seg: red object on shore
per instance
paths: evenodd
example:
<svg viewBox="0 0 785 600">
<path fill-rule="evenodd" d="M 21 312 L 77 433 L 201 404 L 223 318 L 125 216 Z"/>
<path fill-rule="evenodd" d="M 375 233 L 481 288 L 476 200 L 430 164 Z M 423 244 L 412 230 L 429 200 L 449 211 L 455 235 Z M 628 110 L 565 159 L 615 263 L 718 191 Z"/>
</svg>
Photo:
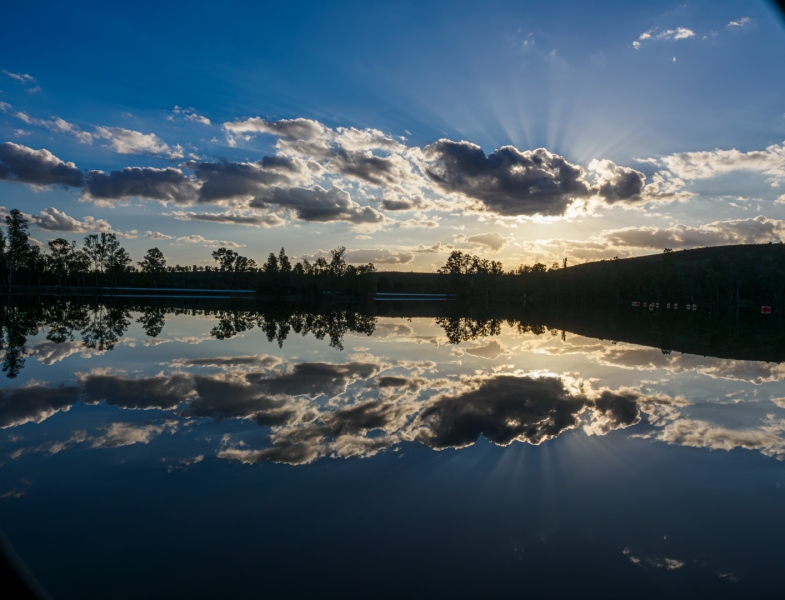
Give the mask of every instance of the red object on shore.
<svg viewBox="0 0 785 600">
<path fill-rule="evenodd" d="M 761 312 L 763 313 L 761 314 L 771 314 L 771 306 L 762 306 Z"/>
</svg>

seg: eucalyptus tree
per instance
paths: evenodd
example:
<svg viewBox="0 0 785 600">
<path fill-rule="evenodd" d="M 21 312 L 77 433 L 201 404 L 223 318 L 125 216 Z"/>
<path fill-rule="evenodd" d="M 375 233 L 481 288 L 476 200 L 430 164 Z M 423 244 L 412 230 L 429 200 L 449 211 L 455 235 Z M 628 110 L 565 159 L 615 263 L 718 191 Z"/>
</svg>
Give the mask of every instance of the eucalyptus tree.
<svg viewBox="0 0 785 600">
<path fill-rule="evenodd" d="M 166 272 L 166 260 L 161 250 L 155 247 L 148 250 L 143 260 L 138 263 L 142 271 L 143 272 L 148 274 L 152 277 L 154 286 L 156 283 L 156 276 Z"/>
<path fill-rule="evenodd" d="M 13 284 L 14 274 L 18 271 L 26 268 L 32 252 L 28 234 L 29 228 L 28 221 L 18 209 L 13 209 L 5 216 L 6 228 L 6 236 L 7 248 L 5 252 L 5 260 L 8 271 L 8 282 L 9 286 Z"/>
<path fill-rule="evenodd" d="M 67 280 L 68 275 L 72 272 L 77 252 L 75 242 L 69 242 L 63 238 L 59 238 L 48 241 L 49 252 L 48 256 L 49 270 L 57 277 L 58 285 L 62 285 L 63 280 Z"/>
</svg>

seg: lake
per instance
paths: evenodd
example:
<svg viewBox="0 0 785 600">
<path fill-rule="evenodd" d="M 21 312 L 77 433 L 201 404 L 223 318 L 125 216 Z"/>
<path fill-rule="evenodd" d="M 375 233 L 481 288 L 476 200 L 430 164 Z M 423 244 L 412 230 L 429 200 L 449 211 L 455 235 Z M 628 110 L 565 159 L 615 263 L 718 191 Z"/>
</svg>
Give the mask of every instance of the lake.
<svg viewBox="0 0 785 600">
<path fill-rule="evenodd" d="M 603 312 L 563 308 L 537 313 L 520 306 L 491 307 L 445 302 L 323 306 L 230 304 L 213 301 L 18 297 L 4 306 L 2 394 L 0 404 L 0 529 L 43 590 L 56 599 L 324 597 L 453 598 L 516 596 L 572 597 L 595 593 L 605 597 L 688 598 L 780 597 L 785 581 L 785 464 L 785 326 L 781 315 L 724 314 L 705 306 L 694 312 L 614 306 Z"/>
</svg>

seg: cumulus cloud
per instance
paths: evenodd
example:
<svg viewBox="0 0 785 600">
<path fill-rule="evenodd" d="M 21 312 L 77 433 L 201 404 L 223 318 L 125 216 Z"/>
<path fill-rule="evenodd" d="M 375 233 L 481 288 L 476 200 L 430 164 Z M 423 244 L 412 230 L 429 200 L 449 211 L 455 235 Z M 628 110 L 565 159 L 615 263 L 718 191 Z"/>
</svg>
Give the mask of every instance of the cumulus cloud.
<svg viewBox="0 0 785 600">
<path fill-rule="evenodd" d="M 503 216 L 539 215 L 552 216 L 562 215 L 573 202 L 579 199 L 598 196 L 608 203 L 638 201 L 645 176 L 637 171 L 616 166 L 611 161 L 595 161 L 591 166 L 602 175 L 598 186 L 592 186 L 586 178 L 586 173 L 582 167 L 570 163 L 565 159 L 544 149 L 521 151 L 511 146 L 499 148 L 487 156 L 479 146 L 468 142 L 458 142 L 442 139 L 424 148 L 423 153 L 426 163 L 425 172 L 438 187 L 448 192 L 454 192 L 480 201 L 485 209 Z"/>
<path fill-rule="evenodd" d="M 103 435 L 91 438 L 93 448 L 112 448 L 126 446 L 139 443 L 146 444 L 159 435 L 167 431 L 173 433 L 177 427 L 176 421 L 167 421 L 161 424 L 114 423 L 110 424 Z"/>
<path fill-rule="evenodd" d="M 331 398 L 344 393 L 349 385 L 357 380 L 366 379 L 375 375 L 382 369 L 378 363 L 370 362 L 354 362 L 339 364 L 312 362 L 293 364 L 283 373 L 270 377 L 266 374 L 247 374 L 246 379 L 265 392 L 272 395 L 305 395 L 313 397 L 324 395 Z"/>
<path fill-rule="evenodd" d="M 113 171 L 108 174 L 102 171 L 90 171 L 87 176 L 86 186 L 84 192 L 86 198 L 96 200 L 124 200 L 137 197 L 181 204 L 191 203 L 197 196 L 197 187 L 196 183 L 184 175 L 180 170 L 173 168 L 160 169 L 149 167 L 126 167 L 119 171 Z"/>
<path fill-rule="evenodd" d="M 0 428 L 8 428 L 30 422 L 39 423 L 60 411 L 66 411 L 79 400 L 79 388 L 75 386 L 69 386 L 51 387 L 39 385 L 30 385 L 25 387 L 0 390 Z"/>
<path fill-rule="evenodd" d="M 260 227 L 264 228 L 275 227 L 284 225 L 286 221 L 274 213 L 268 213 L 264 214 L 243 212 L 245 213 L 228 212 L 218 213 L 200 213 L 179 211 L 173 213 L 174 219 L 188 221 L 201 221 L 211 223 L 216 223 Z"/>
<path fill-rule="evenodd" d="M 619 166 L 608 160 L 595 160 L 591 161 L 588 168 L 598 174 L 600 179 L 598 193 L 606 203 L 611 204 L 618 202 L 632 203 L 640 201 L 644 186 L 645 178 L 644 174 L 633 169 Z"/>
<path fill-rule="evenodd" d="M 81 187 L 84 183 L 84 176 L 82 172 L 74 163 L 64 162 L 45 149 L 36 150 L 10 142 L 0 144 L 0 180 L 12 181 L 29 184 L 35 186 L 48 186 Z"/>
<path fill-rule="evenodd" d="M 318 185 L 311 188 L 293 188 L 287 189 L 275 188 L 269 196 L 251 202 L 251 207 L 268 208 L 273 204 L 293 211 L 300 220 L 316 222 L 344 221 L 359 225 L 364 224 L 377 224 L 385 221 L 385 217 L 377 210 L 367 206 L 363 207 L 352 200 L 349 193 L 337 187 L 326 190 Z"/>
<path fill-rule="evenodd" d="M 172 159 L 180 159 L 184 157 L 183 148 L 178 144 L 172 148 L 153 133 L 147 134 L 122 128 L 97 126 L 94 137 L 108 140 L 111 148 L 119 154 L 136 154 L 162 156 Z"/>
<path fill-rule="evenodd" d="M 732 28 L 742 28 L 746 26 L 750 22 L 750 18 L 745 16 L 739 19 L 730 21 L 725 27 Z"/>
<path fill-rule="evenodd" d="M 173 409 L 185 400 L 193 395 L 193 382 L 186 374 L 175 374 L 169 377 L 161 376 L 133 379 L 121 375 L 103 374 L 91 374 L 83 376 L 80 381 L 84 403 L 95 404 L 103 400 L 108 404 L 126 409 Z"/>
<path fill-rule="evenodd" d="M 73 218 L 53 207 L 42 210 L 39 215 L 29 215 L 30 223 L 41 229 L 47 231 L 56 231 L 78 233 L 83 233 L 91 231 L 98 231 L 109 232 L 113 230 L 107 221 L 88 216 L 82 221 Z"/>
<path fill-rule="evenodd" d="M 741 244 L 765 243 L 780 240 L 785 232 L 785 221 L 770 219 L 763 216 L 742 220 L 718 221 L 695 227 L 680 224 L 667 228 L 645 227 L 634 227 L 604 232 L 603 237 L 608 243 L 621 247 L 627 246 L 643 248 L 679 248 Z"/>
<path fill-rule="evenodd" d="M 49 120 L 32 117 L 23 112 L 18 112 L 15 116 L 27 124 L 44 127 L 56 133 L 66 133 L 75 136 L 80 143 L 91 144 L 93 140 L 93 136 L 90 133 L 83 131 L 77 126 L 58 117 L 53 117 Z"/>
<path fill-rule="evenodd" d="M 494 251 L 500 251 L 506 244 L 512 240 L 512 238 L 503 236 L 497 232 L 490 232 L 488 233 L 476 234 L 465 238 L 467 243 L 486 246 Z"/>
<path fill-rule="evenodd" d="M 701 179 L 741 170 L 758 171 L 768 176 L 769 182 L 775 184 L 785 179 L 785 144 L 774 144 L 765 149 L 747 152 L 742 152 L 736 149 L 688 152 L 674 154 L 661 159 L 667 168 L 678 177 L 686 180 Z"/>
<path fill-rule="evenodd" d="M 386 198 L 382 200 L 381 205 L 384 210 L 393 211 L 408 211 L 426 208 L 427 204 L 423 198 L 419 196 L 414 197 L 406 197 Z"/>
<path fill-rule="evenodd" d="M 0 101 L 0 111 L 5 112 L 11 110 L 12 106 L 8 103 L 6 102 Z"/>
<path fill-rule="evenodd" d="M 508 216 L 542 214 L 547 215 L 562 215 L 573 199 L 591 196 L 591 190 L 580 167 L 571 164 L 563 158 L 544 149 L 522 152 L 511 146 L 499 148 L 487 156 L 479 146 L 468 142 L 458 142 L 442 139 L 424 148 L 423 152 L 428 162 L 426 173 L 439 187 L 448 192 L 456 192 L 481 201 L 486 208 L 499 214 Z"/>
<path fill-rule="evenodd" d="M 245 199 L 264 194 L 269 191 L 271 187 L 281 185 L 286 186 L 308 178 L 308 167 L 301 160 L 280 156 L 265 156 L 260 161 L 241 163 L 229 161 L 225 159 L 213 162 L 188 161 L 184 167 L 194 170 L 194 176 L 201 184 L 198 197 L 199 202 L 205 203 L 236 199 Z"/>
<path fill-rule="evenodd" d="M 167 235 L 160 232 L 147 230 L 145 233 L 145 237 L 151 239 L 163 240 L 174 239 L 174 236 Z"/>
<path fill-rule="evenodd" d="M 785 459 L 785 439 L 781 436 L 785 428 L 785 420 L 776 420 L 772 417 L 767 417 L 762 426 L 757 428 L 734 429 L 713 425 L 705 421 L 692 419 L 677 419 L 669 423 L 657 434 L 656 438 L 668 443 L 677 445 L 728 451 L 737 448 L 759 451 L 765 455 Z"/>
<path fill-rule="evenodd" d="M 422 426 L 416 438 L 433 449 L 459 448 L 474 444 L 481 435 L 495 444 L 506 446 L 515 440 L 528 442 L 536 445 L 578 425 L 579 421 L 578 415 L 584 410 L 587 402 L 584 397 L 571 394 L 561 379 L 553 377 L 547 378 L 517 377 L 504 375 L 472 382 L 468 390 L 455 396 L 443 395 L 429 402 L 428 406 L 419 414 L 417 420 Z"/>
<path fill-rule="evenodd" d="M 695 32 L 685 27 L 676 27 L 678 28 L 659 31 L 655 28 L 649 30 L 641 34 L 636 41 L 633 42 L 633 47 L 637 50 L 639 50 L 643 42 L 651 40 L 685 40 L 696 36 Z"/>
<path fill-rule="evenodd" d="M 246 245 L 230 241 L 223 241 L 207 239 L 200 235 L 194 234 L 176 238 L 176 242 L 192 243 L 201 244 L 207 247 L 219 247 L 221 246 L 229 248 L 238 248 L 243 247 Z"/>
<path fill-rule="evenodd" d="M 186 367 L 194 366 L 203 367 L 219 367 L 223 368 L 232 367 L 246 367 L 269 368 L 279 365 L 283 361 L 279 357 L 268 355 L 249 355 L 247 356 L 234 356 L 203 358 L 185 359 L 175 359 L 172 363 L 173 366 Z"/>
</svg>

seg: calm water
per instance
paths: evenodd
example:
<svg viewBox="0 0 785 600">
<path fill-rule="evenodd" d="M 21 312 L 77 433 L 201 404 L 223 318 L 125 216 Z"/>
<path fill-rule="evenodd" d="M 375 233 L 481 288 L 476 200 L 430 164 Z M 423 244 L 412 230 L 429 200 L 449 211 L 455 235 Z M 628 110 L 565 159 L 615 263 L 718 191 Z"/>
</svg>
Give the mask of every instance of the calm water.
<svg viewBox="0 0 785 600">
<path fill-rule="evenodd" d="M 560 317 L 509 313 L 489 320 L 470 307 L 376 308 L 374 316 L 345 310 L 312 312 L 297 307 L 218 311 L 199 305 L 182 307 L 23 302 L 6 308 L 0 425 L 0 527 L 41 585 L 56 599 L 124 598 L 403 597 L 575 596 L 593 592 L 608 597 L 780 597 L 785 583 L 785 369 L 781 318 L 672 314 L 626 309 L 616 316 L 574 312 L 561 319 L 570 326 L 553 327 Z M 586 331 L 617 331 L 616 336 L 588 335 Z"/>
</svg>

